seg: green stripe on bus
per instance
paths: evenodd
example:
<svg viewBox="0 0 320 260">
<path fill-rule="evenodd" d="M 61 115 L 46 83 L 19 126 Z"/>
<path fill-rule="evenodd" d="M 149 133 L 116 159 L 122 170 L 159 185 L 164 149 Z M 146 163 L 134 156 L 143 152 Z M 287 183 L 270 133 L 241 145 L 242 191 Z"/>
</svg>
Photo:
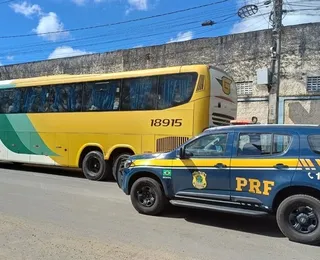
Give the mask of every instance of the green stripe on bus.
<svg viewBox="0 0 320 260">
<path fill-rule="evenodd" d="M 44 155 L 53 156 L 59 156 L 51 150 L 44 142 L 40 136 L 37 132 L 32 123 L 26 114 L 9 114 L 11 115 L 7 115 L 7 117 L 11 125 L 15 131 L 21 133 L 19 136 L 21 141 L 25 146 L 30 147 L 29 150 L 33 153 L 31 154 L 41 155 L 46 154 Z M 33 145 L 37 145 L 39 147 L 34 147 Z"/>
<path fill-rule="evenodd" d="M 6 115 L 4 114 L 0 114 L 0 138 L 2 142 L 7 148 L 9 150 L 15 153 L 26 154 L 35 154 L 27 148 L 21 141 L 20 137 L 10 123 Z"/>
<path fill-rule="evenodd" d="M 40 136 L 36 131 L 31 122 L 26 114 L 16 114 L 8 115 L 2 114 L 0 117 L 0 138 L 4 145 L 11 151 L 16 153 L 25 154 L 39 155 L 58 156 L 45 144 Z M 32 147 L 35 143 L 38 147 Z M 41 146 L 41 149 L 37 148 Z"/>
</svg>

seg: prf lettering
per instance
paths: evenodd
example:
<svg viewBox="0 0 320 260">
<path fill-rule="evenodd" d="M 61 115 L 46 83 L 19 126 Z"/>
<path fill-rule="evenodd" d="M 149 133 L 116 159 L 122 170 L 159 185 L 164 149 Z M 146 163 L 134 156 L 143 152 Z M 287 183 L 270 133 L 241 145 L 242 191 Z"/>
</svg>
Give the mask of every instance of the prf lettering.
<svg viewBox="0 0 320 260">
<path fill-rule="evenodd" d="M 268 197 L 272 188 L 275 184 L 273 181 L 269 181 L 265 180 L 261 183 L 259 180 L 255 179 L 249 179 L 238 177 L 236 179 L 236 191 L 240 191 L 241 193 L 245 187 L 249 187 L 249 190 L 247 190 L 251 193 L 267 195 Z"/>
</svg>

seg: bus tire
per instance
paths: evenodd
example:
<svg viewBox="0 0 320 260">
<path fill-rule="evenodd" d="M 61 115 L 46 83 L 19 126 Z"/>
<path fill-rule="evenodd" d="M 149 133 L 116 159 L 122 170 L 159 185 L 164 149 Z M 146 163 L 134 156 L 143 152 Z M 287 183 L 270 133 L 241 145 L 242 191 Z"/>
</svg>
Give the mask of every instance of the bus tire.
<svg viewBox="0 0 320 260">
<path fill-rule="evenodd" d="M 122 153 L 115 157 L 112 170 L 113 176 L 114 178 L 118 183 L 120 171 L 123 167 L 124 162 L 133 154 L 127 153 Z"/>
<path fill-rule="evenodd" d="M 320 201 L 314 197 L 308 195 L 298 194 L 289 197 L 282 201 L 276 212 L 276 217 L 278 225 L 282 233 L 291 241 L 306 244 L 316 245 L 320 244 Z"/>
<path fill-rule="evenodd" d="M 85 155 L 85 156 L 82 163 L 82 170 L 86 178 L 90 180 L 97 181 L 102 181 L 108 179 L 111 173 L 111 168 L 108 162 L 105 161 L 102 153 L 98 151 L 92 151 Z"/>
<path fill-rule="evenodd" d="M 160 183 L 155 180 L 147 177 L 143 177 L 136 180 L 133 185 L 131 189 L 130 195 L 132 204 L 135 209 L 141 214 L 150 215 L 158 215 L 164 211 L 166 205 L 167 199 L 161 187 Z"/>
</svg>

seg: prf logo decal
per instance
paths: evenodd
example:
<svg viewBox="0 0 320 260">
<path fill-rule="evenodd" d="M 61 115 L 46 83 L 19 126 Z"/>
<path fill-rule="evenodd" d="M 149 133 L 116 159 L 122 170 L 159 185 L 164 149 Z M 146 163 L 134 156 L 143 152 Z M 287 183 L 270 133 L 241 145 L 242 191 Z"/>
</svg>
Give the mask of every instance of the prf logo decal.
<svg viewBox="0 0 320 260">
<path fill-rule="evenodd" d="M 223 92 L 227 95 L 230 95 L 231 91 L 231 85 L 232 81 L 229 79 L 225 77 L 222 77 L 222 88 Z"/>
<path fill-rule="evenodd" d="M 193 186 L 198 189 L 205 189 L 207 186 L 206 175 L 207 177 L 206 173 L 199 171 L 195 171 L 197 172 L 193 172 L 192 177 L 193 177 L 192 182 Z"/>
<path fill-rule="evenodd" d="M 266 196 L 269 196 L 270 192 L 275 184 L 275 182 L 273 181 L 263 180 L 262 183 L 258 180 L 256 179 L 248 179 L 240 177 L 236 177 L 236 191 L 238 191 L 242 192 L 244 188 L 248 187 L 249 188 L 248 192 L 256 194 L 262 194 Z"/>
</svg>

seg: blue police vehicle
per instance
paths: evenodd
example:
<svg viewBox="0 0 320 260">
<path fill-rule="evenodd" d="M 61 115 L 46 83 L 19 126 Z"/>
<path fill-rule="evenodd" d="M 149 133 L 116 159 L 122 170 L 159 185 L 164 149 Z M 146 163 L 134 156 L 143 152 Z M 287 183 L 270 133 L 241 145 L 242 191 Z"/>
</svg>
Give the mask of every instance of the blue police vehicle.
<svg viewBox="0 0 320 260">
<path fill-rule="evenodd" d="M 199 135 L 191 139 L 175 150 L 165 153 L 139 155 L 130 157 L 125 163 L 124 168 L 118 178 L 118 184 L 126 194 L 131 196 L 132 205 L 140 214 L 156 215 L 161 213 L 169 203 L 177 206 L 256 216 L 275 214 L 277 223 L 282 233 L 292 241 L 310 244 L 320 244 L 320 127 L 312 125 L 270 125 L 254 124 L 252 125 L 234 125 L 209 128 Z"/>
</svg>

